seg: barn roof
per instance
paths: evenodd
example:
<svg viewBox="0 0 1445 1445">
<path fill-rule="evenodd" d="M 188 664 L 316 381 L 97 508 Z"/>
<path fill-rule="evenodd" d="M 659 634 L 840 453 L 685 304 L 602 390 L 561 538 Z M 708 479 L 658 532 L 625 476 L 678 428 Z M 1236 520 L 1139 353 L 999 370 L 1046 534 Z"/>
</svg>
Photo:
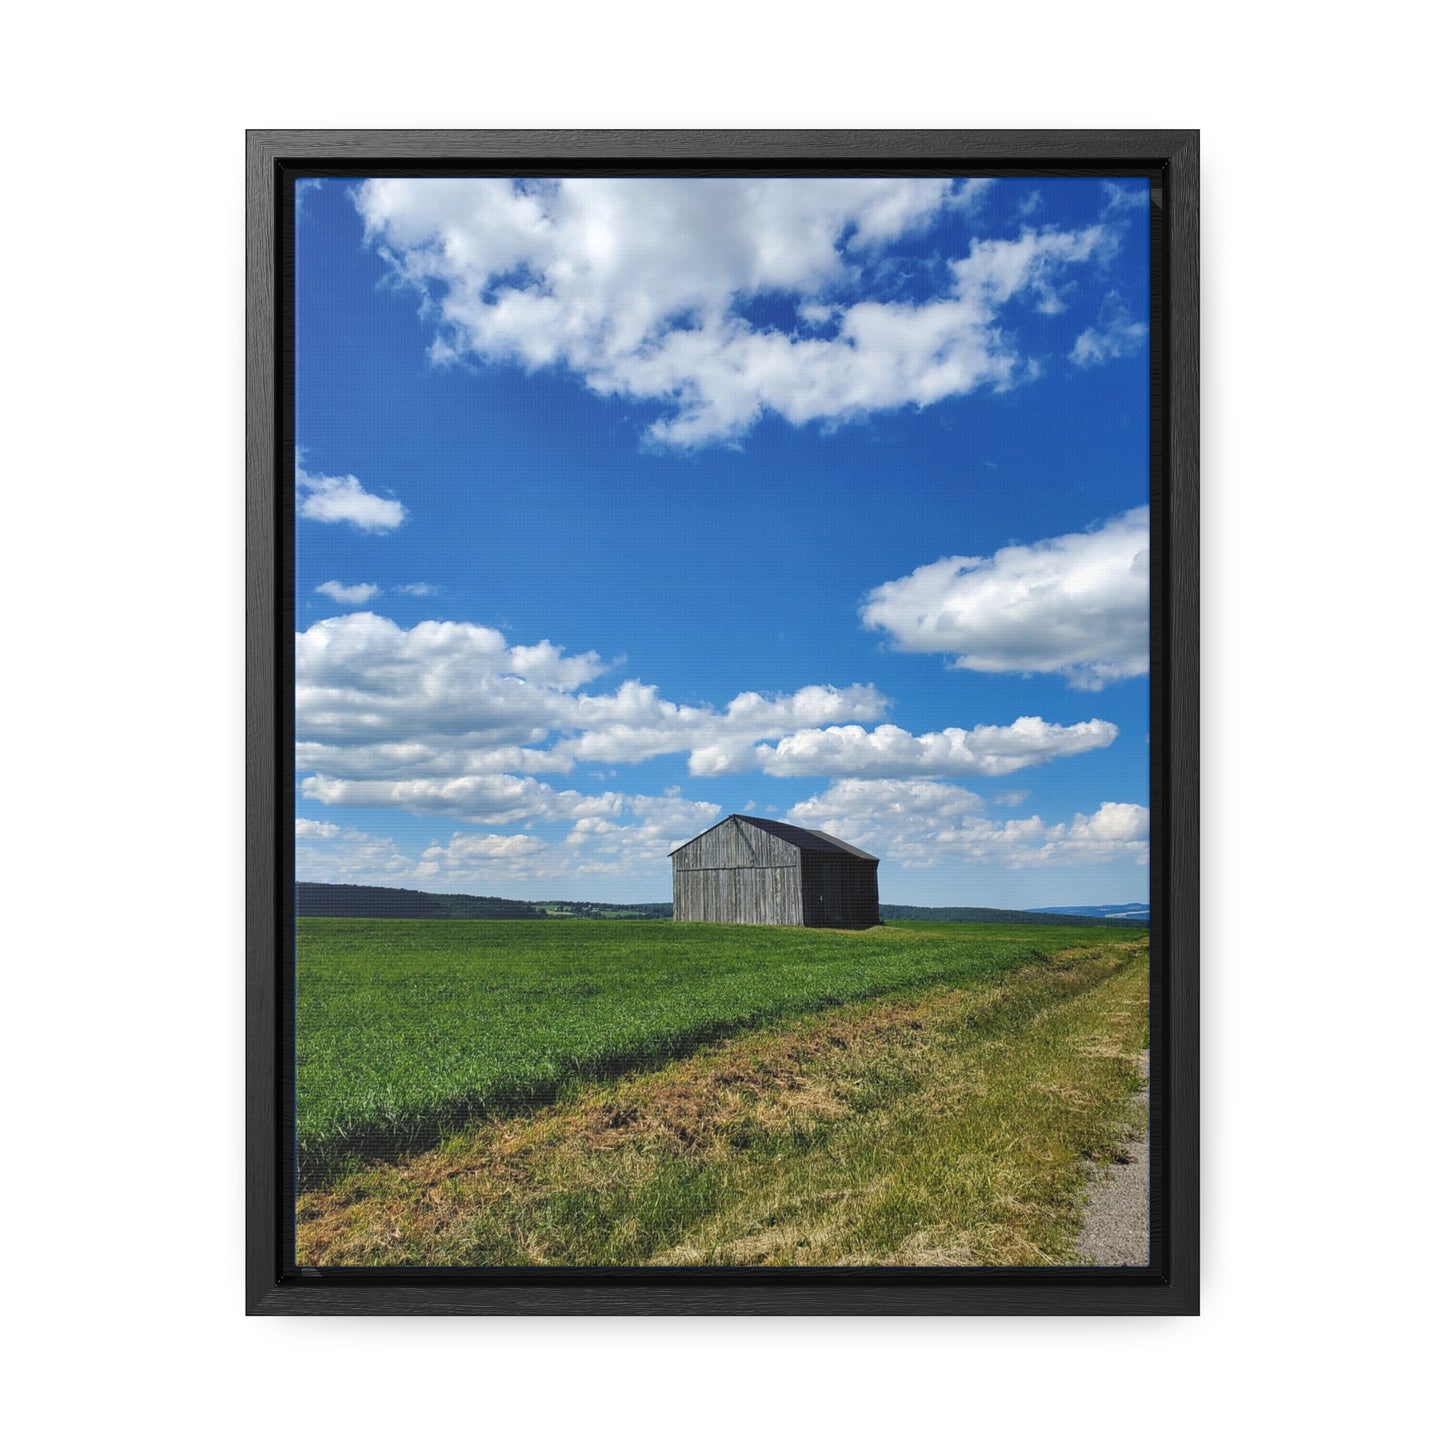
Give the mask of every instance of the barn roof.
<svg viewBox="0 0 1445 1445">
<path fill-rule="evenodd" d="M 805 851 L 842 853 L 868 861 L 879 862 L 878 857 L 820 830 L 811 830 L 775 820 L 747 815 L 733 814 L 713 826 L 718 827 L 734 819 L 751 825 Z M 703 831 L 711 832 L 711 828 Z"/>
</svg>

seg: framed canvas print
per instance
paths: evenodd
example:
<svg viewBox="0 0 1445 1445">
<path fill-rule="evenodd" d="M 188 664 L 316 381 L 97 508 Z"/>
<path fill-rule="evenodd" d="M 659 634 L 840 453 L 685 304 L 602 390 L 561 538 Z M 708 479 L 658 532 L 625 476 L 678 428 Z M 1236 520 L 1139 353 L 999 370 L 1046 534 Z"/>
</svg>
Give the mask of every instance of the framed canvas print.
<svg viewBox="0 0 1445 1445">
<path fill-rule="evenodd" d="M 248 135 L 248 1310 L 257 1313 L 1186 1313 L 1197 1310 L 1197 135 L 1193 132 L 255 132 Z"/>
</svg>

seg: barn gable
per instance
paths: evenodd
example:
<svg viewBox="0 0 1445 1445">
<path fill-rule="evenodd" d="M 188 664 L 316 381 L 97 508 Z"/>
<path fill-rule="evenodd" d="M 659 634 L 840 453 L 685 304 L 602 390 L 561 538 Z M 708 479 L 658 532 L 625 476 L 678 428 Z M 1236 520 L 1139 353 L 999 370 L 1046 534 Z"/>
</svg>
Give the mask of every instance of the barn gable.
<svg viewBox="0 0 1445 1445">
<path fill-rule="evenodd" d="M 801 926 L 866 927 L 878 924 L 877 858 L 829 834 L 763 818 L 733 814 L 672 852 L 674 884 L 674 918 L 680 921 L 716 921 Z"/>
<path fill-rule="evenodd" d="M 764 867 L 797 867 L 799 860 L 797 843 L 759 826 L 759 820 L 739 815 L 731 815 L 671 853 L 674 869 Z"/>
</svg>

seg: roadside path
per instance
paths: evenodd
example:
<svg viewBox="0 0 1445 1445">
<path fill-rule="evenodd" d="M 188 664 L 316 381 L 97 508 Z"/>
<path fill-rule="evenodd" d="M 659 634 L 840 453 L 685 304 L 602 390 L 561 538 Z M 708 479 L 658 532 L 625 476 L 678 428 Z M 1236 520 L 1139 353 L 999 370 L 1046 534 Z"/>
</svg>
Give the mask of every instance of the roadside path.
<svg viewBox="0 0 1445 1445">
<path fill-rule="evenodd" d="M 1131 1099 L 1131 1109 L 1143 1123 L 1132 1126 L 1121 1143 L 1121 1152 L 1128 1155 L 1127 1161 L 1102 1167 L 1088 1186 L 1085 1220 L 1076 1248 L 1082 1262 L 1103 1266 L 1143 1266 L 1149 1264 L 1149 1164 L 1148 1093 L 1149 1055 L 1147 1049 L 1140 1060 L 1144 1086 Z"/>
</svg>

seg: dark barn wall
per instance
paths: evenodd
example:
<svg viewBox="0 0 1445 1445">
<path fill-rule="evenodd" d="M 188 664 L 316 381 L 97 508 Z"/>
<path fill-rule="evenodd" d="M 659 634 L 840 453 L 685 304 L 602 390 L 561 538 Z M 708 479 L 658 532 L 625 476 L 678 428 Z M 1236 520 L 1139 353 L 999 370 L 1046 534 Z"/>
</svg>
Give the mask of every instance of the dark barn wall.
<svg viewBox="0 0 1445 1445">
<path fill-rule="evenodd" d="M 860 928 L 876 926 L 880 921 L 878 902 L 877 862 L 839 853 L 826 853 L 803 850 L 801 876 L 805 925 L 815 927 Z"/>
</svg>

